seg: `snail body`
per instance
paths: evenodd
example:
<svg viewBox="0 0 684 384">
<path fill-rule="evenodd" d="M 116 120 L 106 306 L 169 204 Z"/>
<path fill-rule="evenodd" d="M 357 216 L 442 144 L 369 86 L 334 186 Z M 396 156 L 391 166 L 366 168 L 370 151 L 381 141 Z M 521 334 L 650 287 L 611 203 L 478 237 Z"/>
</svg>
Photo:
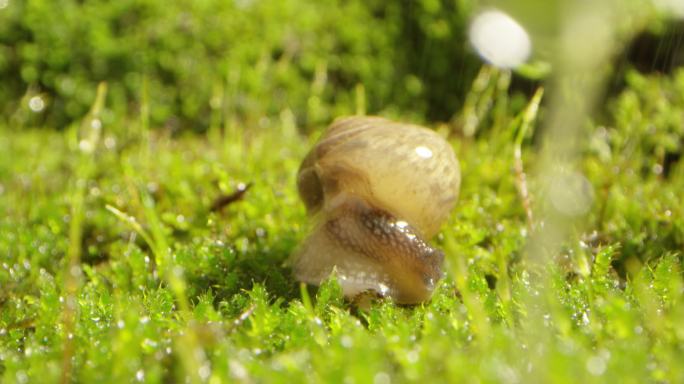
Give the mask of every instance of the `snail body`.
<svg viewBox="0 0 684 384">
<path fill-rule="evenodd" d="M 314 228 L 294 255 L 293 270 L 297 280 L 317 285 L 335 270 L 345 295 L 351 297 L 369 290 L 393 298 L 396 302 L 409 304 L 421 302 L 429 298 L 436 283 L 441 278 L 442 252 L 431 247 L 426 241 L 436 234 L 456 203 L 460 182 L 459 165 L 451 146 L 440 136 L 431 130 L 414 125 L 399 123 L 377 117 L 350 117 L 336 120 L 303 161 L 297 176 L 298 191 L 306 206 L 308 214 L 314 218 Z"/>
</svg>

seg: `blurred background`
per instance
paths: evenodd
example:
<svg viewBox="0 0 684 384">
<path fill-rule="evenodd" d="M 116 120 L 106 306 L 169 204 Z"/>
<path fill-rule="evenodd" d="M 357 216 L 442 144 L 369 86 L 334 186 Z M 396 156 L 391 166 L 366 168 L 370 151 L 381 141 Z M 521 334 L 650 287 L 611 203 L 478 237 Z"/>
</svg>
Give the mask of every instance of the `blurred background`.
<svg viewBox="0 0 684 384">
<path fill-rule="evenodd" d="M 174 133 L 185 131 L 203 132 L 233 124 L 268 125 L 270 120 L 285 116 L 302 129 L 326 124 L 337 116 L 359 112 L 398 116 L 422 122 L 449 122 L 460 110 L 483 62 L 468 41 L 467 28 L 473 14 L 492 6 L 503 7 L 530 32 L 534 49 L 531 63 L 514 73 L 510 94 L 531 95 L 536 83 L 547 76 L 559 21 L 563 14 L 560 1 L 520 1 L 515 3 L 471 0 L 431 0 L 386 2 L 378 0 L 205 0 L 201 1 L 123 0 L 113 2 L 101 0 L 0 0 L 0 123 L 15 128 L 34 126 L 59 129 L 84 116 L 95 97 L 97 82 L 107 81 L 109 86 L 107 108 L 102 117 L 106 125 L 121 127 L 138 123 L 142 106 L 149 109 L 149 123 L 152 128 L 165 128 Z M 684 62 L 684 23 L 671 15 L 682 10 L 675 1 L 625 1 L 623 6 L 637 11 L 617 22 L 623 40 L 613 62 L 605 64 L 613 69 L 608 90 L 620 89 L 626 70 L 634 68 L 644 72 L 669 71 Z M 525 101 L 512 99 L 511 109 L 519 109 Z"/>
<path fill-rule="evenodd" d="M 427 378 L 437 382 L 635 382 L 682 383 L 684 213 L 684 0 L 177 0 L 0 0 L 0 382 L 149 382 L 253 381 L 274 382 L 418 382 Z M 445 275 L 430 303 L 408 309 L 380 300 L 368 316 L 348 310 L 335 283 L 326 285 L 314 295 L 294 281 L 285 263 L 311 226 L 296 191 L 296 170 L 319 133 L 337 116 L 366 113 L 424 124 L 449 137 L 460 162 L 463 177 L 458 205 L 434 244 L 445 251 Z"/>
</svg>

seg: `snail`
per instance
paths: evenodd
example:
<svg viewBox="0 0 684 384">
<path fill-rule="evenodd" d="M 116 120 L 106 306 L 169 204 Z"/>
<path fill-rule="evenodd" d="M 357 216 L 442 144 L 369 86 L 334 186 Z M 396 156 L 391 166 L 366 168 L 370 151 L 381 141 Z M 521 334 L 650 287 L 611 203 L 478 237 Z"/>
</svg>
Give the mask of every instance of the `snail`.
<svg viewBox="0 0 684 384">
<path fill-rule="evenodd" d="M 415 304 L 429 299 L 436 284 L 442 276 L 441 268 L 444 256 L 441 251 L 430 246 L 427 241 L 435 235 L 446 220 L 457 200 L 460 183 L 459 163 L 450 145 L 435 132 L 419 126 L 401 123 L 378 117 L 348 117 L 335 120 L 303 161 L 297 175 L 298 192 L 314 222 L 313 229 L 293 255 L 292 268 L 296 279 L 309 284 L 318 285 L 335 271 L 345 296 L 351 298 L 368 291 L 389 297 L 399 304 Z"/>
</svg>

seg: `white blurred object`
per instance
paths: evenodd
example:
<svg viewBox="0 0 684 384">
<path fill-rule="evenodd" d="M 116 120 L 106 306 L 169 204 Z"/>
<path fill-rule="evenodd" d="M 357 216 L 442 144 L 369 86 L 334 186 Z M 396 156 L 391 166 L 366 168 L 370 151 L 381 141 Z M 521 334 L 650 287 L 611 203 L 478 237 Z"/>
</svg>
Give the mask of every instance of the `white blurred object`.
<svg viewBox="0 0 684 384">
<path fill-rule="evenodd" d="M 655 6 L 660 10 L 665 12 L 670 13 L 675 17 L 684 18 L 684 0 L 654 0 Z"/>
<path fill-rule="evenodd" d="M 37 113 L 43 111 L 45 104 L 44 100 L 39 96 L 34 96 L 32 97 L 31 97 L 28 103 L 28 105 L 31 110 L 32 111 Z"/>
<path fill-rule="evenodd" d="M 556 210 L 568 216 L 580 216 L 586 214 L 590 209 L 594 199 L 594 193 L 592 185 L 584 175 L 578 172 L 560 172 L 550 180 L 549 199 Z"/>
<path fill-rule="evenodd" d="M 511 68 L 518 66 L 527 60 L 531 52 L 531 41 L 527 32 L 518 22 L 505 13 L 498 10 L 487 10 L 477 15 L 473 20 L 469 29 L 469 35 L 471 43 L 475 48 L 483 59 L 498 67 Z"/>
</svg>

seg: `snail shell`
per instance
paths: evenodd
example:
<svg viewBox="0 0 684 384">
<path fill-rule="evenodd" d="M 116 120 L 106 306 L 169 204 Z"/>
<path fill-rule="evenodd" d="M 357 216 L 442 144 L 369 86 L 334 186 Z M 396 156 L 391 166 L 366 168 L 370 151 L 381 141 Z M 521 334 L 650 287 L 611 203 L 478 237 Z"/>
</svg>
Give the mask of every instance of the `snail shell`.
<svg viewBox="0 0 684 384">
<path fill-rule="evenodd" d="M 345 295 L 350 297 L 369 290 L 392 297 L 398 303 L 419 303 L 429 298 L 436 282 L 441 278 L 442 252 L 431 247 L 426 241 L 434 236 L 447 218 L 457 199 L 460 182 L 459 165 L 451 146 L 435 132 L 418 126 L 400 123 L 377 117 L 350 117 L 336 120 L 302 162 L 297 179 L 299 193 L 306 206 L 308 214 L 315 218 L 315 227 L 294 255 L 293 269 L 297 280 L 317 285 L 335 270 Z"/>
</svg>

